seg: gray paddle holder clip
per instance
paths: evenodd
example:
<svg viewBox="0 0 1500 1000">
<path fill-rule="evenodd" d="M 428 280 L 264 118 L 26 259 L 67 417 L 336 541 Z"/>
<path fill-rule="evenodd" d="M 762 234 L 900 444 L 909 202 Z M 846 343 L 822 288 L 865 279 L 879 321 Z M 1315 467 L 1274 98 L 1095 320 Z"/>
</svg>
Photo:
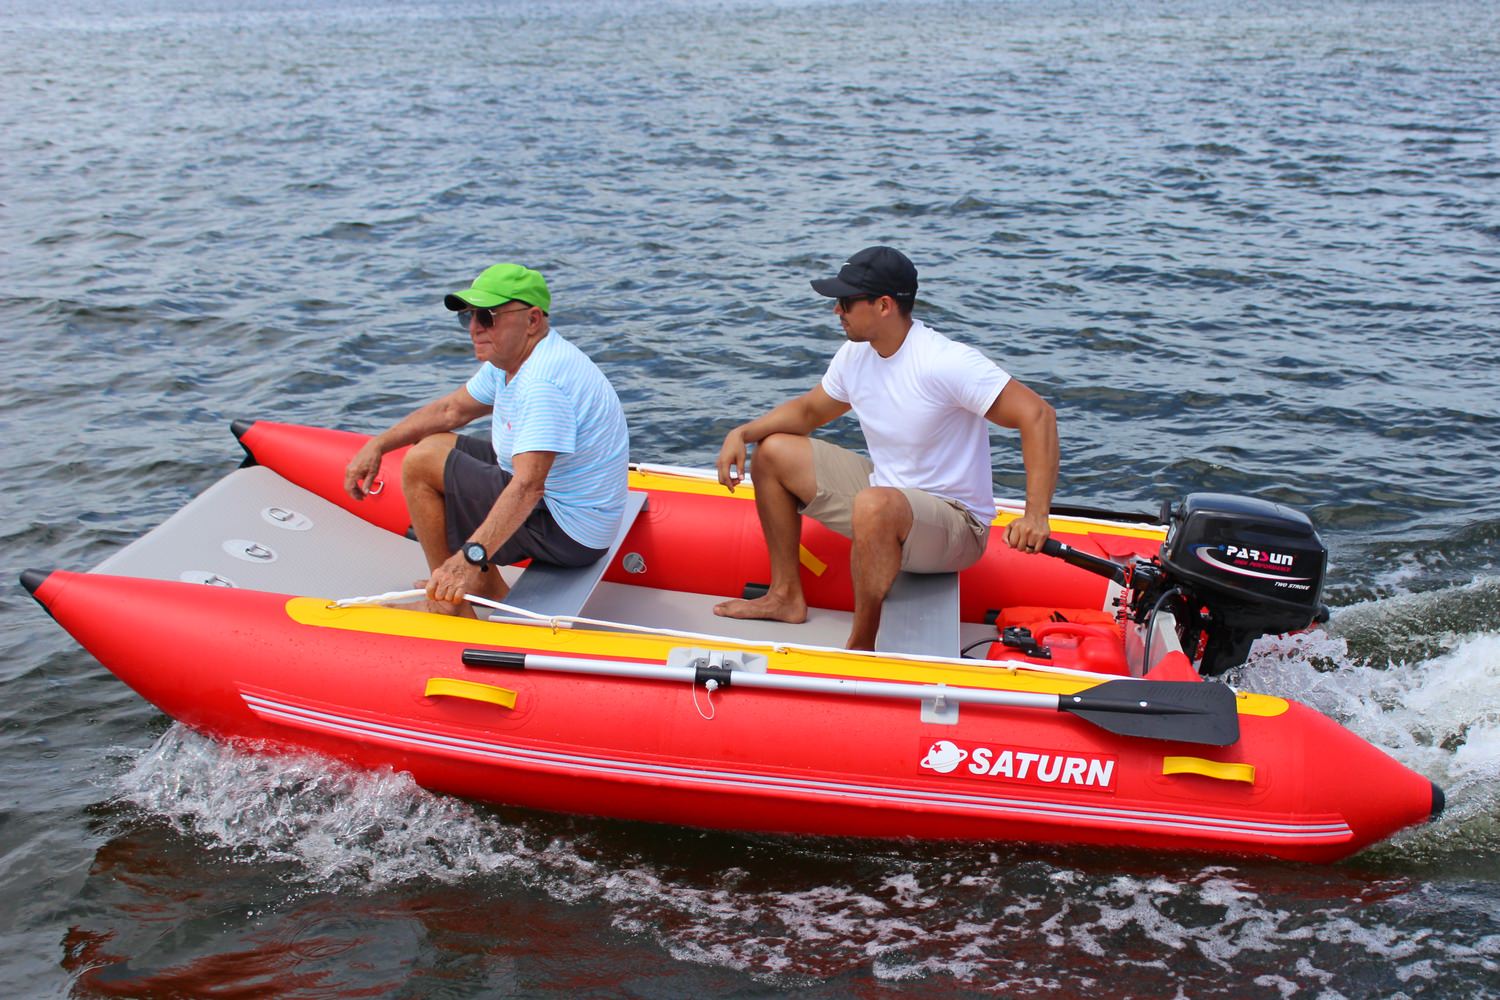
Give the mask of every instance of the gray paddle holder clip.
<svg viewBox="0 0 1500 1000">
<path fill-rule="evenodd" d="M 675 648 L 668 653 L 667 667 L 689 668 L 695 671 L 694 684 L 708 688 L 710 681 L 715 682 L 710 690 L 727 688 L 732 682 L 732 673 L 736 670 L 766 674 L 769 659 L 764 655 L 734 650 L 714 650 L 702 648 Z"/>
<path fill-rule="evenodd" d="M 944 697 L 940 690 L 935 696 L 923 698 L 921 702 L 920 720 L 925 723 L 948 725 L 956 725 L 959 720 L 959 703 Z M 945 685 L 936 685 L 940 689 Z"/>
</svg>

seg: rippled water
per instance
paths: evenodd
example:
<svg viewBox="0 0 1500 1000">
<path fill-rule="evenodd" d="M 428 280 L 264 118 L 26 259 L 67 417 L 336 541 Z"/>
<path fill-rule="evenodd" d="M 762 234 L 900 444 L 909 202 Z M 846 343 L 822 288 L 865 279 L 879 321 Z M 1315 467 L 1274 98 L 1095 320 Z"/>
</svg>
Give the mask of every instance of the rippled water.
<svg viewBox="0 0 1500 1000">
<path fill-rule="evenodd" d="M 0 14 L 0 433 L 0 534 L 11 567 L 91 567 L 233 467 L 229 419 L 255 416 L 373 431 L 464 377 L 471 362 L 438 297 L 497 258 L 541 267 L 554 288 L 556 322 L 600 361 L 626 400 L 637 459 L 706 464 L 727 426 L 816 380 L 840 334 L 807 282 L 869 242 L 901 245 L 922 269 L 921 313 L 937 328 L 981 347 L 1058 405 L 1065 448 L 1059 499 L 1144 510 L 1190 489 L 1248 492 L 1306 508 L 1332 549 L 1330 634 L 1262 646 L 1237 681 L 1309 702 L 1448 787 L 1446 819 L 1331 869 L 1045 849 L 874 845 L 734 836 L 488 810 L 416 790 L 400 775 L 345 774 L 322 761 L 256 757 L 172 727 L 59 632 L 18 587 L 1 593 L 0 983 L 10 995 L 363 995 L 1045 994 L 1335 996 L 1482 995 L 1500 983 L 1500 511 L 1493 460 L 1500 438 L 1493 346 L 1500 331 L 1500 14 L 1487 3 L 1106 3 L 603 2 L 240 5 L 102 0 L 85 10 L 21 0 Z M 1013 440 L 995 435 L 997 493 L 1021 492 Z"/>
</svg>

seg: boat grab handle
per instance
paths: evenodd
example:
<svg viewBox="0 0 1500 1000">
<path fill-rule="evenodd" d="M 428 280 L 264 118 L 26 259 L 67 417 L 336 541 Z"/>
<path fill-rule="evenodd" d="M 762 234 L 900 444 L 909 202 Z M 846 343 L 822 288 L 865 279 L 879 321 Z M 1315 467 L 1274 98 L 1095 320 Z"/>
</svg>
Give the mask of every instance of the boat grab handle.
<svg viewBox="0 0 1500 1000">
<path fill-rule="evenodd" d="M 1253 765 L 1243 763 L 1211 761 L 1202 758 L 1187 756 L 1168 756 L 1163 758 L 1162 775 L 1193 774 L 1220 780 L 1245 782 L 1254 785 L 1256 769 Z"/>
<path fill-rule="evenodd" d="M 1048 622 L 1032 628 L 1032 639 L 1039 644 L 1045 639 L 1054 635 L 1065 636 L 1073 636 L 1082 639 L 1088 637 L 1102 638 L 1116 643 L 1120 642 L 1120 634 L 1117 630 L 1098 624 L 1061 621 L 1063 622 Z"/>
<path fill-rule="evenodd" d="M 445 696 L 459 698 L 496 705 L 508 709 L 514 709 L 518 695 L 516 691 L 502 687 L 454 678 L 442 677 L 433 677 L 428 679 L 423 694 L 428 697 Z"/>
</svg>

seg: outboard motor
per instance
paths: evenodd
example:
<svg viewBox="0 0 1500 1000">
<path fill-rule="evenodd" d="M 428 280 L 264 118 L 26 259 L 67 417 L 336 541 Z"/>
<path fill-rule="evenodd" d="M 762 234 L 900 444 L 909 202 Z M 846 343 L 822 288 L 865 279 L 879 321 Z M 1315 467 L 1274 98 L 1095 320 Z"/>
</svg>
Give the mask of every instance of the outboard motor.
<svg viewBox="0 0 1500 1000">
<path fill-rule="evenodd" d="M 1158 611 L 1170 610 L 1177 621 L 1181 646 L 1203 675 L 1216 676 L 1244 662 L 1254 640 L 1263 635 L 1298 631 L 1329 616 L 1320 599 L 1328 553 L 1308 518 L 1299 511 L 1271 502 L 1228 494 L 1194 493 L 1177 505 L 1163 504 L 1161 520 L 1169 529 L 1157 558 L 1121 564 L 1048 539 L 1042 551 L 1115 580 L 1126 589 L 1125 614 L 1138 625 L 1151 622 Z"/>
<path fill-rule="evenodd" d="M 1328 615 L 1320 602 L 1328 551 L 1305 514 L 1277 503 L 1227 494 L 1197 493 L 1188 495 L 1179 505 L 1163 505 L 1163 520 L 1170 528 L 1159 555 L 1163 582 L 1183 593 L 1183 646 L 1191 653 L 1200 635 L 1206 635 L 1199 670 L 1203 675 L 1218 675 L 1244 662 L 1254 640 L 1262 635 L 1297 631 Z"/>
</svg>

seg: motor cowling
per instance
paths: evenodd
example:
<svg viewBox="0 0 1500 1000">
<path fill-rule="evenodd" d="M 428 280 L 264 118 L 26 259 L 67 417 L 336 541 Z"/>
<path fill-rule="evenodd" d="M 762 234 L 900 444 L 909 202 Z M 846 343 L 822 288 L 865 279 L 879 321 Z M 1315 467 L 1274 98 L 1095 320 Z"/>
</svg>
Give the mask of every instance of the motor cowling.
<svg viewBox="0 0 1500 1000">
<path fill-rule="evenodd" d="M 1182 592 L 1189 607 L 1200 609 L 1202 631 L 1207 637 L 1199 669 L 1204 675 L 1217 675 L 1244 662 L 1256 637 L 1301 630 L 1327 614 L 1320 600 L 1328 553 L 1308 517 L 1295 509 L 1260 499 L 1217 493 L 1194 493 L 1175 505 L 1164 504 L 1163 519 L 1169 530 L 1159 556 L 1164 579 Z"/>
</svg>

